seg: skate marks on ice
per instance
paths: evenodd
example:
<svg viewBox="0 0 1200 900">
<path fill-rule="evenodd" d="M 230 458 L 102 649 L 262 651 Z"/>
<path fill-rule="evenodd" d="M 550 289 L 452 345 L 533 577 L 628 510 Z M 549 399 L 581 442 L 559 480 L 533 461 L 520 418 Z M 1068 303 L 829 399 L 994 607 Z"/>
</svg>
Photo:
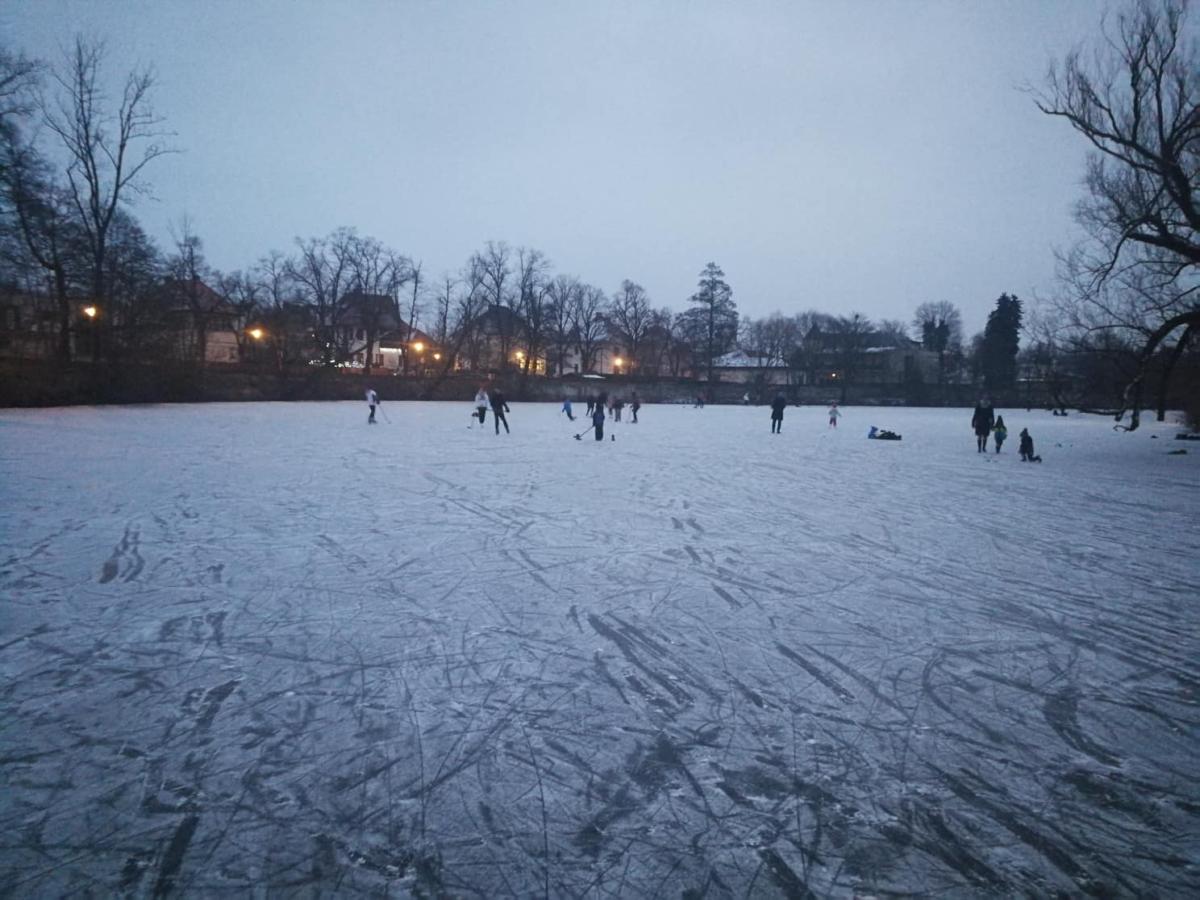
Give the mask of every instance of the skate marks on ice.
<svg viewBox="0 0 1200 900">
<path fill-rule="evenodd" d="M 210 451 L 138 494 L 99 490 L 95 510 L 39 491 L 3 497 L 30 525 L 10 529 L 0 587 L 14 598 L 0 636 L 3 803 L 3 879 L 10 895 L 84 893 L 156 896 L 256 891 L 281 894 L 475 896 L 845 896 L 868 894 L 1186 895 L 1200 891 L 1195 745 L 1200 728 L 1195 614 L 1185 589 L 1196 573 L 1178 547 L 1159 549 L 1165 526 L 1184 534 L 1195 518 L 1165 490 L 1141 485 L 1165 519 L 1154 526 L 1097 470 L 1085 488 L 1116 499 L 1089 530 L 1075 524 L 1084 489 L 1054 482 L 1072 516 L 1058 516 L 1010 481 L 1006 501 L 1024 517 L 1019 533 L 971 512 L 980 467 L 929 451 L 926 470 L 830 435 L 818 452 L 805 447 L 800 415 L 755 472 L 771 474 L 768 488 L 711 459 L 731 450 L 736 429 L 692 437 L 665 409 L 569 471 L 538 431 L 529 406 L 508 444 L 434 442 L 437 404 L 390 407 L 432 418 L 426 428 L 374 429 L 358 449 L 315 432 L 297 442 L 295 405 L 267 416 L 251 450 L 229 444 L 217 419 L 185 437 Z M 248 484 L 270 480 L 273 491 L 209 499 L 235 465 Z M 53 485 L 70 462 L 40 452 L 27 463 Z"/>
</svg>

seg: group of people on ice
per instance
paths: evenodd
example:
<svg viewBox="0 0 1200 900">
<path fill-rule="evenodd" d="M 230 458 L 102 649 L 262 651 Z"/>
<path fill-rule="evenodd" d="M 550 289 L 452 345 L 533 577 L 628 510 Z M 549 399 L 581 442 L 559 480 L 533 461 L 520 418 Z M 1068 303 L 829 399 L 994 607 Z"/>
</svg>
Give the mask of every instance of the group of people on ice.
<svg viewBox="0 0 1200 900">
<path fill-rule="evenodd" d="M 993 440 L 996 454 L 1000 453 L 1009 433 L 1003 417 L 996 415 L 990 397 L 983 395 L 974 409 L 971 424 L 977 439 L 977 452 L 986 454 L 989 437 Z M 474 397 L 475 412 L 472 416 L 472 427 L 476 418 L 483 427 L 488 409 L 492 412 L 495 432 L 498 436 L 502 424 L 506 434 L 511 433 L 506 415 L 510 410 L 502 390 L 494 385 L 490 391 L 482 384 Z M 586 416 L 591 417 L 595 440 L 603 440 L 606 411 L 614 422 L 620 422 L 625 404 L 623 399 L 602 391 L 587 398 Z M 787 399 L 781 390 L 771 402 L 771 433 L 781 434 Z M 1034 452 L 1033 439 L 1026 428 L 1020 431 L 1018 451 L 1022 461 L 1041 462 L 1041 457 Z M 376 424 L 376 412 L 380 402 L 375 390 L 368 388 L 365 393 L 369 409 L 368 424 Z M 883 440 L 900 440 L 901 436 L 892 431 L 871 426 L 867 438 Z M 836 429 L 842 414 L 835 401 L 828 410 L 828 428 Z M 630 397 L 631 423 L 637 423 L 641 402 L 634 390 Z M 565 397 L 561 409 L 570 421 L 574 421 L 572 401 Z"/>
<path fill-rule="evenodd" d="M 986 453 L 989 436 L 993 437 L 995 453 L 999 454 L 1009 432 L 1002 416 L 996 416 L 990 397 L 983 395 L 975 407 L 971 424 L 977 439 L 977 453 Z M 1035 455 L 1033 440 L 1026 427 L 1020 431 L 1018 450 L 1021 461 L 1042 462 L 1040 455 Z"/>
</svg>

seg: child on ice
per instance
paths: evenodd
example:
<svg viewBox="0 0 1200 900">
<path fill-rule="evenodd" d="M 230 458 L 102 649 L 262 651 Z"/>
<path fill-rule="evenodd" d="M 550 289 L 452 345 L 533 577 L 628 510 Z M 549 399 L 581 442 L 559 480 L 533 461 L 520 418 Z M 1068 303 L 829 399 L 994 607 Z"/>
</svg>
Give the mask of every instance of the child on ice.
<svg viewBox="0 0 1200 900">
<path fill-rule="evenodd" d="M 561 412 L 565 412 L 570 422 L 575 420 L 572 409 L 572 402 L 569 398 L 565 398 L 562 405 Z"/>
<path fill-rule="evenodd" d="M 837 420 L 842 416 L 836 402 L 831 405 L 829 412 L 829 427 L 836 429 L 837 427 Z"/>
<path fill-rule="evenodd" d="M 366 392 L 366 400 L 369 406 L 369 411 L 368 424 L 376 424 L 376 408 L 379 402 L 375 391 L 369 388 Z"/>
<path fill-rule="evenodd" d="M 476 393 L 474 402 L 476 410 L 475 414 L 478 418 L 481 425 L 485 422 L 486 411 L 489 405 L 489 400 L 488 395 L 483 386 L 481 386 Z"/>
<path fill-rule="evenodd" d="M 1002 416 L 998 416 L 993 430 L 995 446 L 995 452 L 998 453 L 1001 451 L 1001 447 L 1007 436 L 1007 430 Z"/>
<path fill-rule="evenodd" d="M 1032 461 L 1041 462 L 1041 456 L 1034 456 L 1034 447 L 1032 438 L 1029 434 L 1027 429 L 1022 429 L 1020 433 L 1019 450 L 1022 461 Z"/>
</svg>

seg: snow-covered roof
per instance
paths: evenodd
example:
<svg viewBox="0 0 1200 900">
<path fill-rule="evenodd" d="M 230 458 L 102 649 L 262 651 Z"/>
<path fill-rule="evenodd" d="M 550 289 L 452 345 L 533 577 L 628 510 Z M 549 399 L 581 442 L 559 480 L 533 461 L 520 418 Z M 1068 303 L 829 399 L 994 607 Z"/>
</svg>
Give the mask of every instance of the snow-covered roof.
<svg viewBox="0 0 1200 900">
<path fill-rule="evenodd" d="M 752 356 L 741 350 L 736 350 L 716 358 L 713 362 L 714 367 L 733 368 L 764 368 L 772 366 L 771 357 L 759 356 Z"/>
</svg>

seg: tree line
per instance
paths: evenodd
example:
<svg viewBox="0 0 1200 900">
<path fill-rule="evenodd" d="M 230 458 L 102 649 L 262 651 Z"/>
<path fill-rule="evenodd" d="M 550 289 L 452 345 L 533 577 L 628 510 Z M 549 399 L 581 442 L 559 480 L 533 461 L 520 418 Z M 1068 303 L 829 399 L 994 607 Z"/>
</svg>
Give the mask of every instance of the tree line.
<svg viewBox="0 0 1200 900">
<path fill-rule="evenodd" d="M 972 380 L 999 390 L 1013 383 L 1020 366 L 1051 386 L 1059 405 L 1080 404 L 1084 388 L 1104 382 L 1118 414 L 1133 411 L 1126 427 L 1136 428 L 1145 385 L 1156 378 L 1160 411 L 1172 373 L 1183 359 L 1195 370 L 1195 328 L 1200 319 L 1200 54 L 1187 4 L 1179 0 L 1133 0 L 1087 44 L 1051 65 L 1041 86 L 1029 89 L 1038 110 L 1071 126 L 1092 148 L 1077 216 L 1086 237 L 1059 254 L 1059 279 L 1052 294 L 1027 303 L 1002 293 L 982 333 L 966 339 L 959 310 L 950 302 L 922 303 L 908 322 L 809 311 L 754 318 L 740 316 L 725 274 L 714 262 L 704 267 L 683 311 L 655 304 L 641 285 L 627 278 L 612 292 L 554 270 L 543 252 L 489 241 L 456 272 L 429 279 L 420 262 L 348 227 L 296 241 L 289 252 L 271 251 L 246 270 L 219 273 L 204 260 L 202 240 L 183 219 L 165 249 L 149 238 L 131 211 L 153 168 L 175 151 L 164 119 L 153 108 L 154 75 L 149 69 L 128 72 L 115 96 L 104 92 L 104 46 L 81 36 L 57 66 L 0 47 L 0 282 L 52 298 L 56 355 L 66 361 L 75 353 L 81 301 L 100 313 L 90 325 L 91 355 L 114 361 L 184 356 L 204 360 L 207 327 L 215 321 L 214 294 L 235 317 L 239 344 L 257 324 L 277 367 L 315 359 L 329 367 L 344 362 L 351 347 L 340 324 L 352 312 L 356 326 L 374 338 L 392 320 L 423 330 L 441 347 L 440 369 L 480 365 L 498 341 L 500 365 L 560 374 L 571 355 L 583 372 L 593 368 L 605 344 L 619 346 L 627 370 L 712 378 L 717 358 L 739 346 L 768 365 L 803 372 L 831 362 L 851 381 L 866 340 L 912 338 L 937 355 L 938 382 Z M 186 336 L 165 326 L 181 309 L 189 314 Z M 346 303 L 354 297 L 387 298 L 385 303 Z"/>
</svg>

